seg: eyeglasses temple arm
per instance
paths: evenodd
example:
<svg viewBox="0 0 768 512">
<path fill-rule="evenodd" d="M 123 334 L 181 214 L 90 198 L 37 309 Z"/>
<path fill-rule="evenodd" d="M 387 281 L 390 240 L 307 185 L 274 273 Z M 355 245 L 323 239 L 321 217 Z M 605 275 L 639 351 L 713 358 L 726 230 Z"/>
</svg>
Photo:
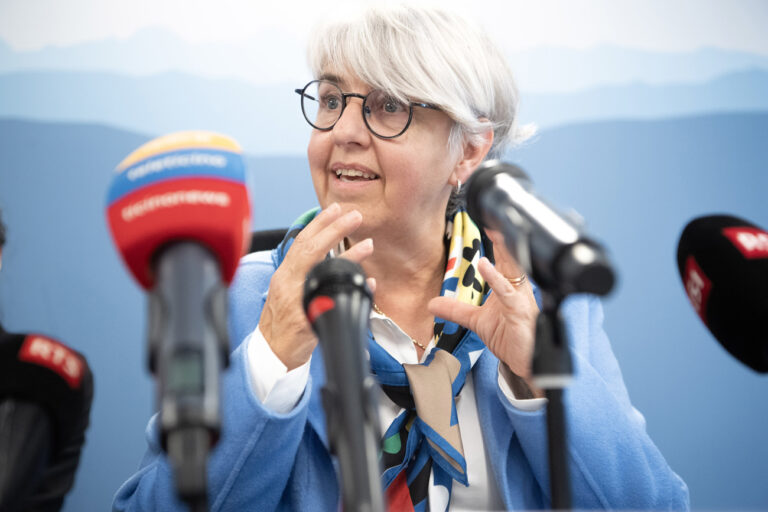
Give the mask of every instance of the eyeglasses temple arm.
<svg viewBox="0 0 768 512">
<path fill-rule="evenodd" d="M 303 92 L 303 89 L 295 89 L 295 93 L 299 94 L 300 95 L 316 101 L 316 100 L 317 99 L 312 96 Z"/>
</svg>

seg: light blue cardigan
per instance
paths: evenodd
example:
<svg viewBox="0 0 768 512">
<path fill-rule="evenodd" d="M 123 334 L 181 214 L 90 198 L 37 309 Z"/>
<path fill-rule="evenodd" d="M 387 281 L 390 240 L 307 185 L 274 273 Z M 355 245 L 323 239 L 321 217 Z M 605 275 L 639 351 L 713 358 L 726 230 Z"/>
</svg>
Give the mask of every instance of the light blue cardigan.
<svg viewBox="0 0 768 512">
<path fill-rule="evenodd" d="M 236 346 L 223 381 L 223 434 L 208 463 L 210 511 L 339 511 L 339 484 L 327 444 L 326 426 L 319 391 L 324 382 L 324 368 L 319 345 L 313 354 L 308 385 L 297 406 L 289 414 L 276 414 L 264 408 L 251 390 L 243 340 L 256 328 L 277 259 L 274 251 L 249 254 L 241 262 L 230 296 L 230 337 Z M 619 368 L 602 327 L 603 311 L 597 298 L 582 296 L 569 299 L 563 307 L 577 376 L 565 393 L 573 506 L 580 509 L 689 510 L 687 485 L 673 472 L 647 434 L 643 416 L 632 407 Z M 498 360 L 486 349 L 473 370 L 479 420 L 496 484 L 508 510 L 525 510 L 549 508 L 549 483 L 546 450 L 546 411 L 524 412 L 513 407 L 498 387 Z M 175 497 L 171 473 L 158 441 L 155 414 L 146 430 L 148 449 L 137 472 L 116 493 L 113 509 L 126 511 L 187 510 Z"/>
</svg>

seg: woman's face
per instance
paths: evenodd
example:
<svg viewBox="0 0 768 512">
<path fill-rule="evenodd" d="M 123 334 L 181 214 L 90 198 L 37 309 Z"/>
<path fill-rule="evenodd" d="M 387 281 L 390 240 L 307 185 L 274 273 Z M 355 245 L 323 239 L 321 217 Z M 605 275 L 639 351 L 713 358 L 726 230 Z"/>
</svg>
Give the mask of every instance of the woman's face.
<svg viewBox="0 0 768 512">
<path fill-rule="evenodd" d="M 409 228 L 427 222 L 443 222 L 451 186 L 456 183 L 453 172 L 457 159 L 449 154 L 447 144 L 452 124 L 451 119 L 441 111 L 417 107 L 413 107 L 413 118 L 406 132 L 394 139 L 381 139 L 373 135 L 365 125 L 361 112 L 362 99 L 350 97 L 342 116 L 331 131 L 313 130 L 308 147 L 308 158 L 314 186 L 320 205 L 324 208 L 337 201 L 345 211 L 356 209 L 363 214 L 363 224 L 354 237 L 371 236 L 383 228 L 402 230 L 404 235 Z M 354 77 L 340 75 L 338 84 L 344 92 L 367 94 L 371 88 Z"/>
</svg>

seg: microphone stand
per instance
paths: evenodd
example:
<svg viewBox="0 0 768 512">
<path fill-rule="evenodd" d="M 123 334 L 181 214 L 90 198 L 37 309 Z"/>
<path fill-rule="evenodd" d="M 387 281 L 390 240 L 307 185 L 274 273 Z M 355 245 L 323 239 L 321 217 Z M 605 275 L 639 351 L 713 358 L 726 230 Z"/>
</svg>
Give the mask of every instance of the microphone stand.
<svg viewBox="0 0 768 512">
<path fill-rule="evenodd" d="M 539 286 L 542 297 L 542 309 L 537 320 L 532 370 L 533 384 L 544 390 L 548 400 L 547 413 L 551 498 L 553 509 L 567 510 L 571 508 L 571 502 L 566 443 L 566 420 L 563 402 L 564 388 L 572 381 L 573 369 L 564 326 L 559 312 L 562 301 L 569 294 L 578 293 L 607 294 L 614 285 L 614 273 L 603 248 L 583 233 L 579 222 L 562 216 L 534 193 L 527 175 L 519 167 L 498 161 L 487 161 L 476 170 L 467 184 L 467 208 L 471 216 L 482 221 L 483 226 L 498 230 L 503 234 L 506 247 L 518 262 Z"/>
<path fill-rule="evenodd" d="M 544 390 L 547 400 L 547 422 L 548 456 L 550 479 L 551 509 L 556 510 L 571 510 L 571 495 L 569 469 L 567 457 L 567 436 L 566 415 L 563 403 L 565 388 L 571 383 L 573 372 L 571 355 L 568 347 L 566 334 L 560 313 L 561 297 L 542 289 L 542 310 L 537 319 L 532 370 L 533 381 L 536 386 Z"/>
<path fill-rule="evenodd" d="M 207 496 L 207 457 L 218 439 L 221 427 L 219 394 L 221 370 L 228 365 L 229 347 L 226 322 L 227 306 L 227 293 L 216 258 L 200 244 L 189 242 L 179 242 L 168 246 L 155 258 L 156 284 L 149 296 L 149 369 L 158 379 L 157 386 L 161 440 L 162 447 L 167 454 L 173 472 L 177 496 L 188 504 L 192 512 L 202 512 L 208 509 Z"/>
<path fill-rule="evenodd" d="M 367 336 L 372 297 L 365 284 L 365 276 L 359 265 L 341 258 L 330 258 L 316 265 L 308 274 L 304 292 L 304 306 L 323 349 L 323 359 L 326 372 L 326 381 L 322 391 L 323 406 L 325 411 L 330 449 L 339 459 L 343 511 L 385 512 L 381 481 L 381 472 L 379 460 L 381 437 L 378 430 L 378 413 L 376 407 L 379 388 L 370 372 L 364 349 Z M 310 313 L 314 304 L 332 304 L 331 310 L 317 315 Z"/>
<path fill-rule="evenodd" d="M 327 376 L 351 375 L 351 379 L 328 378 L 322 390 L 322 400 L 327 420 L 330 449 L 339 459 L 341 472 L 342 510 L 362 512 L 384 512 L 383 495 L 381 486 L 379 457 L 381 436 L 378 431 L 378 413 L 376 409 L 379 389 L 373 377 L 363 370 L 368 367 L 363 347 L 371 303 L 367 298 L 348 301 L 343 295 L 335 299 L 340 308 L 355 311 L 340 325 L 333 325 L 332 331 L 338 333 L 336 341 L 346 350 L 329 350 L 328 340 L 324 340 L 324 364 Z M 354 319 L 363 319 L 365 324 L 361 325 Z M 362 312 L 356 312 L 358 304 Z"/>
</svg>

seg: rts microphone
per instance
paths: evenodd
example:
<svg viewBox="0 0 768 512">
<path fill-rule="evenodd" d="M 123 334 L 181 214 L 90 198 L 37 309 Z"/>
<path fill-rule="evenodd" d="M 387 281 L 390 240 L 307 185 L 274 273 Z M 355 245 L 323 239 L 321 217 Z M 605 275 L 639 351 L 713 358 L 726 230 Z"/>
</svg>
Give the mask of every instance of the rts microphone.
<svg viewBox="0 0 768 512">
<path fill-rule="evenodd" d="M 502 232 L 508 248 L 517 261 L 543 289 L 552 291 L 564 296 L 573 293 L 591 293 L 604 296 L 612 289 L 614 282 L 614 273 L 603 248 L 594 241 L 584 235 L 574 222 L 559 214 L 533 192 L 530 179 L 519 167 L 497 160 L 491 160 L 483 163 L 472 175 L 467 184 L 467 209 L 470 216 L 481 228 L 487 227 Z"/>
<path fill-rule="evenodd" d="M 116 246 L 128 268 L 140 285 L 149 290 L 149 368 L 158 377 L 161 440 L 174 470 L 178 495 L 194 507 L 205 507 L 207 454 L 220 434 L 219 376 L 228 363 L 229 346 L 226 321 L 227 303 L 226 287 L 232 280 L 239 260 L 250 240 L 250 210 L 240 146 L 231 138 L 210 132 L 190 131 L 160 137 L 138 148 L 118 165 L 108 195 L 107 217 Z"/>
<path fill-rule="evenodd" d="M 720 344 L 737 359 L 757 372 L 768 373 L 768 330 L 765 322 L 768 317 L 768 232 L 749 222 L 729 215 L 713 215 L 695 218 L 684 229 L 680 238 L 677 251 L 677 264 L 687 295 L 696 312 Z"/>
<path fill-rule="evenodd" d="M 309 321 L 322 346 L 327 380 L 323 389 L 323 402 L 327 420 L 331 449 L 338 457 L 341 471 L 343 510 L 383 512 L 382 490 L 380 480 L 378 423 L 376 405 L 376 385 L 370 373 L 365 354 L 365 350 L 372 299 L 372 294 L 366 285 L 364 273 L 358 264 L 342 258 L 330 258 L 321 262 L 311 269 L 305 283 L 303 305 Z"/>
<path fill-rule="evenodd" d="M 84 356 L 59 342 L 43 335 L 10 334 L 0 329 L 0 510 L 60 510 L 66 493 L 71 489 L 85 438 L 93 394 L 93 377 Z"/>
</svg>

